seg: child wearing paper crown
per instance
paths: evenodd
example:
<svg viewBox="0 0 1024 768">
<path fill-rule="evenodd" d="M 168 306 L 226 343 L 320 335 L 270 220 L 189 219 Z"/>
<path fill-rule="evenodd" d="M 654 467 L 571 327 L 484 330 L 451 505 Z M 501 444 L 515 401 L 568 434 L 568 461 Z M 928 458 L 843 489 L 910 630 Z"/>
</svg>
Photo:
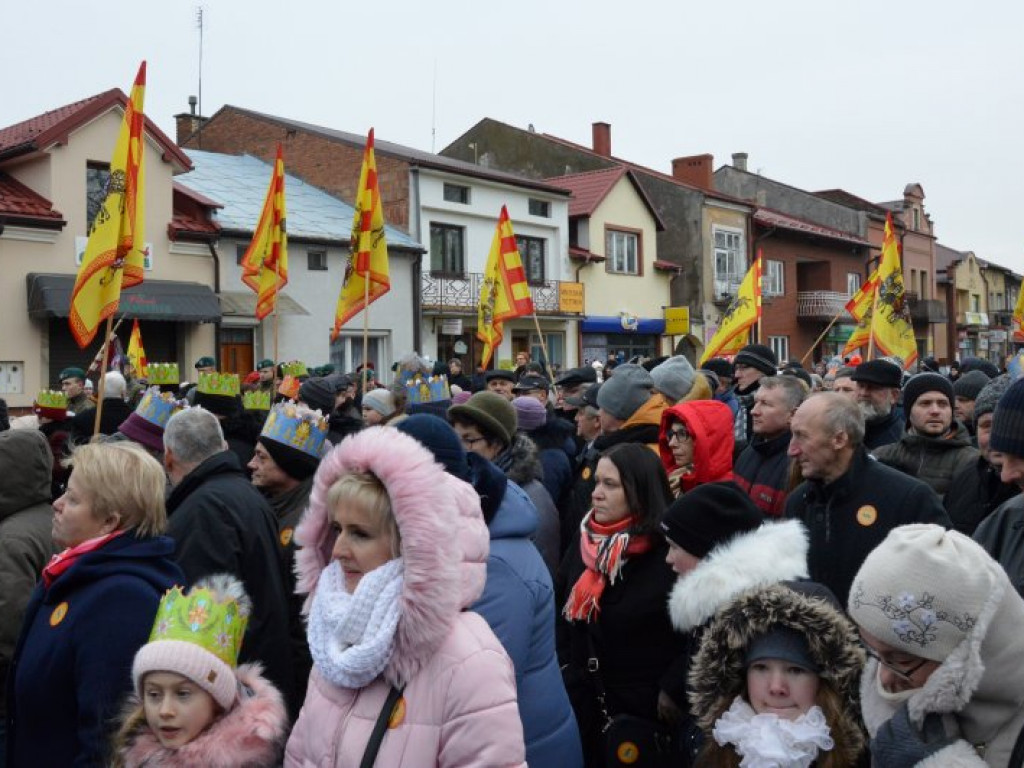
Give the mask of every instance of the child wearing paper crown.
<svg viewBox="0 0 1024 768">
<path fill-rule="evenodd" d="M 132 672 L 135 694 L 128 700 L 116 738 L 113 765 L 119 768 L 181 768 L 192 766 L 211 768 L 260 768 L 278 765 L 287 727 L 287 716 L 281 693 L 262 676 L 259 664 L 237 665 L 237 658 L 252 605 L 240 582 L 223 573 L 198 582 L 186 595 L 176 586 L 162 598 L 150 639 L 135 655 Z"/>
</svg>

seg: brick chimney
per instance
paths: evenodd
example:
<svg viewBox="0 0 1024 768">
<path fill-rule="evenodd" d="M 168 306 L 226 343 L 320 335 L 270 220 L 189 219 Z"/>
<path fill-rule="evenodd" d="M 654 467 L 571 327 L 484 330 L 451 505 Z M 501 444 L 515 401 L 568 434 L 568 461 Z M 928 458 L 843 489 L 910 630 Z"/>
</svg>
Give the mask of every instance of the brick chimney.
<svg viewBox="0 0 1024 768">
<path fill-rule="evenodd" d="M 693 156 L 677 158 L 672 161 L 672 176 L 679 181 L 704 189 L 712 189 L 713 155 L 709 154 L 702 154 Z"/>
<path fill-rule="evenodd" d="M 732 164 L 735 169 L 742 171 L 747 171 L 748 152 L 743 152 L 732 153 Z"/>
<path fill-rule="evenodd" d="M 595 153 L 605 157 L 611 157 L 611 138 L 610 133 L 611 127 L 609 123 L 603 122 L 594 122 L 592 125 L 592 146 Z"/>
<path fill-rule="evenodd" d="M 176 143 L 181 146 L 197 131 L 198 131 L 207 120 L 207 118 L 201 116 L 196 113 L 197 103 L 197 99 L 194 95 L 189 97 L 190 113 L 180 113 L 174 116 L 176 123 Z"/>
</svg>

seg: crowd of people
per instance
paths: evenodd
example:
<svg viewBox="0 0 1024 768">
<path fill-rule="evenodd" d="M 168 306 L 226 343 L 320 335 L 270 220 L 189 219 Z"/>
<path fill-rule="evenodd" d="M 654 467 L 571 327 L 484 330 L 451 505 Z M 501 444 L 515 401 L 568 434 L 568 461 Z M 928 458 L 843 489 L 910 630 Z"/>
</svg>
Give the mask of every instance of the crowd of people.
<svg viewBox="0 0 1024 768">
<path fill-rule="evenodd" d="M 213 768 L 415 766 L 866 768 L 1020 768 L 1024 755 L 1024 381 L 972 357 L 944 373 L 928 358 L 913 375 L 886 357 L 809 370 L 752 343 L 699 369 L 683 356 L 588 365 L 558 374 L 520 352 L 514 368 L 464 373 L 461 359 L 435 364 L 411 353 L 400 360 L 387 387 L 370 368 L 349 374 L 263 359 L 248 377 L 216 372 L 213 357 L 196 361 L 197 382 L 183 386 L 107 371 L 96 402 L 81 368 L 61 371 L 60 388 L 39 393 L 31 414 L 0 418 L 0 768 L 48 766 L 209 766 Z"/>
</svg>

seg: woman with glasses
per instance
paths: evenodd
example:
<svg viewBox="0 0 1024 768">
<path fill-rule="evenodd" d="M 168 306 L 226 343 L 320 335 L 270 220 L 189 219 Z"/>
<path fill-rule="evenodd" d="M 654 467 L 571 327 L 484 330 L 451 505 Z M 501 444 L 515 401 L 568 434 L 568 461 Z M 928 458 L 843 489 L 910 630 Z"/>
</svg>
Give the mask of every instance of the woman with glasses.
<svg viewBox="0 0 1024 768">
<path fill-rule="evenodd" d="M 1004 571 L 974 540 L 936 525 L 915 524 L 897 527 L 867 556 L 852 584 L 848 607 L 869 656 L 860 690 L 864 721 L 871 736 L 870 749 L 874 768 L 903 768 L 918 766 L 1001 768 L 1021 765 L 1024 743 L 1024 603 Z"/>
<path fill-rule="evenodd" d="M 673 496 L 677 497 L 700 484 L 733 479 L 733 454 L 734 450 L 733 415 L 728 406 L 721 402 L 710 400 L 698 400 L 679 404 L 665 410 L 662 415 L 659 439 L 659 452 L 668 477 Z"/>
</svg>

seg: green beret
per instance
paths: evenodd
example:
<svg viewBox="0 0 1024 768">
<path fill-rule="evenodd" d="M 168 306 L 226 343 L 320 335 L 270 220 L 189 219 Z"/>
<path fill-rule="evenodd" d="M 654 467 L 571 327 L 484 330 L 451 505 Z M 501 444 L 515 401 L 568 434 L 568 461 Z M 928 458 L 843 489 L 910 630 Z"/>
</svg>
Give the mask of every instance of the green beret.
<svg viewBox="0 0 1024 768">
<path fill-rule="evenodd" d="M 268 359 L 264 359 L 259 362 L 257 366 L 257 370 L 261 370 L 265 368 L 273 368 L 275 365 L 275 361 Z"/>
<path fill-rule="evenodd" d="M 76 367 L 69 367 L 62 370 L 59 375 L 60 381 L 71 378 L 85 379 L 86 375 L 85 371 L 83 369 Z"/>
<path fill-rule="evenodd" d="M 216 368 L 216 363 L 213 357 L 209 356 L 203 356 L 197 360 L 194 366 L 196 369 L 208 367 L 212 368 Z"/>
</svg>

